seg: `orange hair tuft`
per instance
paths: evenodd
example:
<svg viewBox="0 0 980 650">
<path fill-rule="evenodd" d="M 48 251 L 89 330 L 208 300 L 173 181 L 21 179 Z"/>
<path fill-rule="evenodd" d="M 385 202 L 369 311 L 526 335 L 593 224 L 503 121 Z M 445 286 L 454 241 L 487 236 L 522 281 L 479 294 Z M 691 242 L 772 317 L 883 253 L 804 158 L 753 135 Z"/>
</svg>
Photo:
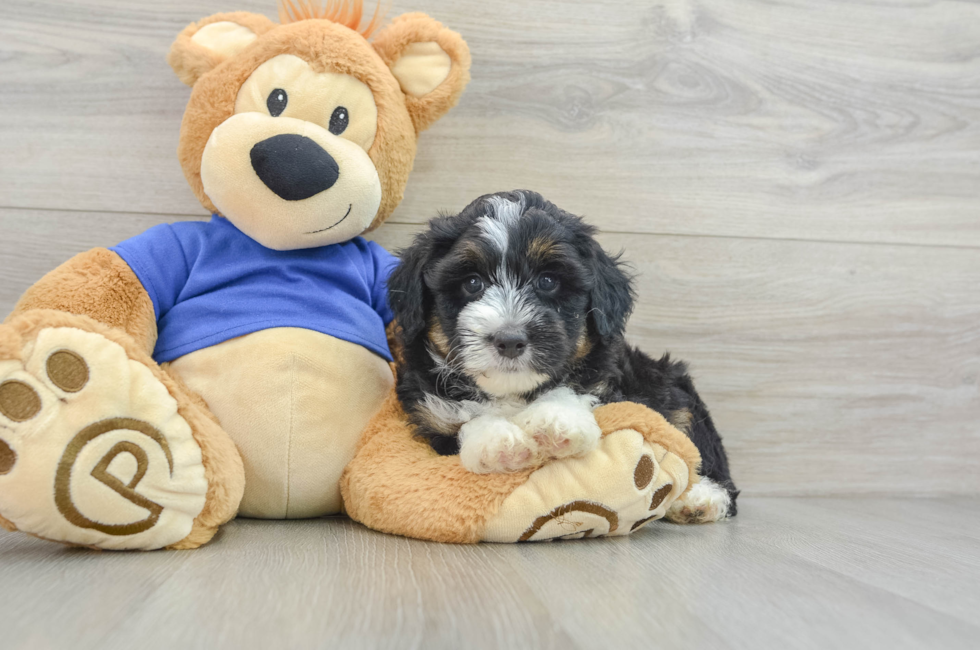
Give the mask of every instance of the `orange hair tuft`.
<svg viewBox="0 0 980 650">
<path fill-rule="evenodd" d="M 371 20 L 365 26 L 361 26 L 363 15 L 363 0 L 326 0 L 326 4 L 321 6 L 319 0 L 279 0 L 279 21 L 284 24 L 311 19 L 323 19 L 343 25 L 359 32 L 366 40 L 380 27 L 388 8 L 382 9 L 382 2 L 379 0 Z"/>
</svg>

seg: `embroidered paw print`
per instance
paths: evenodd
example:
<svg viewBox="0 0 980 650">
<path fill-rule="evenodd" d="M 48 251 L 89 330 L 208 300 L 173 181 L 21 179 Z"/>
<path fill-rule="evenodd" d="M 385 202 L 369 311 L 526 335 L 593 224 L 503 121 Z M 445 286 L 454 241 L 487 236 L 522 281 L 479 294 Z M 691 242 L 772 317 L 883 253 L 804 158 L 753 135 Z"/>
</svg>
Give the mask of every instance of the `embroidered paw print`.
<svg viewBox="0 0 980 650">
<path fill-rule="evenodd" d="M 631 429 L 622 429 L 602 437 L 596 449 L 583 455 L 550 462 L 531 474 L 527 482 L 512 493 L 501 505 L 494 517 L 488 521 L 484 539 L 497 542 L 540 541 L 626 535 L 664 516 L 672 502 L 687 487 L 688 467 L 682 459 L 659 444 L 647 442 L 641 434 Z"/>
<path fill-rule="evenodd" d="M 122 347 L 100 335 L 72 328 L 45 328 L 23 348 L 21 359 L 0 360 L 0 515 L 21 530 L 56 541 L 107 548 L 156 548 L 177 542 L 186 537 L 204 505 L 207 488 L 201 452 L 186 421 L 179 415 L 176 401 L 148 367 L 128 357 Z"/>
</svg>

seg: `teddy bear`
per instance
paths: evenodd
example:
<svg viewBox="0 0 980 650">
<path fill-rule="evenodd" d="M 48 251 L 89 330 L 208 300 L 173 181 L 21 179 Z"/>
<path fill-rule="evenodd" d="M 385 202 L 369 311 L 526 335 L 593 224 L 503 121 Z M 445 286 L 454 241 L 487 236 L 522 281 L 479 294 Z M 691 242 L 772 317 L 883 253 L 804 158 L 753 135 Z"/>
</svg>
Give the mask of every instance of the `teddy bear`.
<svg viewBox="0 0 980 650">
<path fill-rule="evenodd" d="M 71 545 L 114 550 L 194 549 L 206 543 L 234 516 L 288 520 L 341 513 L 382 532 L 453 543 L 539 541 L 629 534 L 657 518 L 696 522 L 704 506 L 697 495 L 699 453 L 677 423 L 643 406 L 627 403 L 604 405 L 594 412 L 603 436 L 596 451 L 509 474 L 471 474 L 453 456 L 441 456 L 416 437 L 393 391 L 398 329 L 387 306 L 385 281 L 396 259 L 361 235 L 381 225 L 400 202 L 413 164 L 419 134 L 455 106 L 469 79 L 470 55 L 463 38 L 422 13 L 402 15 L 382 28 L 379 10 L 365 22 L 361 0 L 332 0 L 325 6 L 294 0 L 280 4 L 280 23 L 246 12 L 213 15 L 189 26 L 176 38 L 167 60 L 192 91 L 180 129 L 178 158 L 191 188 L 212 219 L 160 225 L 116 246 L 84 252 L 47 274 L 26 292 L 0 328 L 0 527 Z"/>
<path fill-rule="evenodd" d="M 382 225 L 401 200 L 413 164 L 419 134 L 454 107 L 469 79 L 470 54 L 462 37 L 422 13 L 401 15 L 382 28 L 380 10 L 368 20 L 358 2 L 281 3 L 279 25 L 263 15 L 241 12 L 214 15 L 187 26 L 173 44 L 167 59 L 180 79 L 193 89 L 180 128 L 178 158 L 191 188 L 212 220 L 160 225 L 114 247 L 85 251 L 44 276 L 25 293 L 0 329 L 0 525 L 63 543 L 110 549 L 194 548 L 209 541 L 220 525 L 236 515 L 261 518 L 305 518 L 341 512 L 340 474 L 353 456 L 360 434 L 393 388 L 384 282 L 395 258 L 360 235 Z"/>
</svg>

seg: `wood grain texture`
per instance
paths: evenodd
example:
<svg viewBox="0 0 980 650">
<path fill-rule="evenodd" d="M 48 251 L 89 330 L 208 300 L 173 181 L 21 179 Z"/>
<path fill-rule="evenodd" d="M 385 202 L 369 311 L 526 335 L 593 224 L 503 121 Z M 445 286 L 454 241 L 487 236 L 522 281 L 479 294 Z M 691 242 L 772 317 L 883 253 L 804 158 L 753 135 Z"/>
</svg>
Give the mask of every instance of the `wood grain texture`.
<svg viewBox="0 0 980 650">
<path fill-rule="evenodd" d="M 607 248 L 624 248 L 639 274 L 640 302 L 629 329 L 631 339 L 653 355 L 667 350 L 688 361 L 730 447 L 736 478 L 747 494 L 980 494 L 980 190 L 980 4 L 937 0 L 872 2 L 639 0 L 576 2 L 403 1 L 393 11 L 425 10 L 464 33 L 474 53 L 473 83 L 458 109 L 425 134 L 403 207 L 375 237 L 390 248 L 400 246 L 439 209 L 457 210 L 482 192 L 530 187 L 602 227 Z M 4 315 L 29 284 L 76 252 L 113 244 L 160 222 L 203 217 L 173 155 L 187 92 L 163 61 L 172 38 L 186 23 L 208 13 L 240 9 L 271 13 L 273 0 L 137 3 L 126 0 L 13 0 L 0 4 L 0 303 Z"/>
<path fill-rule="evenodd" d="M 424 10 L 463 33 L 473 50 L 473 81 L 459 108 L 424 135 L 414 175 L 395 221 L 419 222 L 435 208 L 457 205 L 486 192 L 527 186 L 580 210 L 613 231 L 979 246 L 980 234 L 980 3 L 948 0 L 746 0 L 616 0 L 566 1 L 398 0 L 392 12 Z M 211 12 L 243 9 L 273 14 L 273 0 L 178 0 L 142 4 L 125 0 L 5 0 L 0 15 L 0 206 L 199 215 L 201 209 L 187 188 L 174 155 L 181 114 L 188 94 L 163 61 L 168 45 L 184 25 Z"/>
<path fill-rule="evenodd" d="M 605 233 L 599 239 L 611 251 L 622 250 L 637 275 L 638 305 L 627 332 L 631 341 L 654 356 L 667 351 L 690 362 L 693 374 L 731 453 L 734 477 L 745 493 L 763 495 L 980 493 L 980 299 L 980 249 Z M 9 234 L 0 244 L 0 307 L 0 316 L 8 313 L 17 297 L 37 278 L 72 255 L 95 246 L 109 246 L 169 218 L 165 216 L 0 209 L 0 230 Z M 408 244 L 420 226 L 388 224 L 372 237 L 393 251 Z"/>
<path fill-rule="evenodd" d="M 344 519 L 279 522 L 238 520 L 228 525 L 212 544 L 192 552 L 116 553 L 72 550 L 21 535 L 0 532 L 0 621 L 4 649 L 229 647 L 472 648 L 662 648 L 666 650 L 800 648 L 974 648 L 980 630 L 974 613 L 980 608 L 980 516 L 978 500 L 764 499 L 745 499 L 740 517 L 727 523 L 687 528 L 659 522 L 628 538 L 518 545 L 451 546 L 380 535 Z"/>
</svg>

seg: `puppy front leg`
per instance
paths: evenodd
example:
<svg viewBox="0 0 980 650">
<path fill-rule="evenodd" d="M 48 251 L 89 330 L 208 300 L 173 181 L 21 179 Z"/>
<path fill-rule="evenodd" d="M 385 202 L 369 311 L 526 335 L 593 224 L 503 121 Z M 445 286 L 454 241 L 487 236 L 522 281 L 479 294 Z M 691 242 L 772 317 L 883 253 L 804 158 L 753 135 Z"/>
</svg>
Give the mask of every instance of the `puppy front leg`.
<svg viewBox="0 0 980 650">
<path fill-rule="evenodd" d="M 468 471 L 479 474 L 520 471 L 537 463 L 539 455 L 537 443 L 519 427 L 500 416 L 494 415 L 480 415 L 463 424 L 459 431 L 460 457 L 461 463 Z"/>
<path fill-rule="evenodd" d="M 592 412 L 598 399 L 591 395 L 578 395 L 571 388 L 561 387 L 544 394 L 510 420 L 536 442 L 541 456 L 546 459 L 554 459 L 585 454 L 597 447 L 601 435 L 601 431 Z"/>
</svg>

